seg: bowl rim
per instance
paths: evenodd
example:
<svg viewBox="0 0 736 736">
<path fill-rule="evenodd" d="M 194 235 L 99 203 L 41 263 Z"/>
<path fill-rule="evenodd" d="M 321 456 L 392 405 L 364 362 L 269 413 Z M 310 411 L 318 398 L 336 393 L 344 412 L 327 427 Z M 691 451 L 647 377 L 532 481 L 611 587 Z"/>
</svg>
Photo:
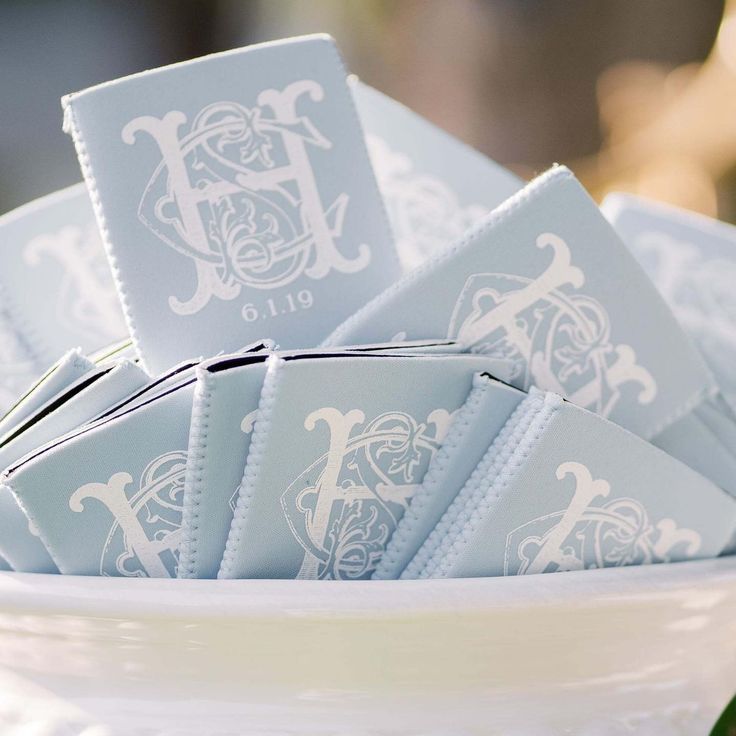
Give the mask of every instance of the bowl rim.
<svg viewBox="0 0 736 736">
<path fill-rule="evenodd" d="M 685 602 L 710 591 L 713 595 L 727 591 L 736 596 L 736 556 L 714 559 L 663 564 L 512 577 L 395 581 L 211 580 L 92 577 L 0 572 L 0 613 L 69 614 L 119 617 L 125 615 L 138 617 L 159 616 L 164 612 L 179 618 L 225 617 L 256 618 L 278 615 L 289 617 L 357 616 L 380 617 L 457 612 L 489 612 L 500 609 L 557 606 L 596 607 L 619 606 L 625 601 L 642 601 L 671 596 L 673 601 Z"/>
</svg>

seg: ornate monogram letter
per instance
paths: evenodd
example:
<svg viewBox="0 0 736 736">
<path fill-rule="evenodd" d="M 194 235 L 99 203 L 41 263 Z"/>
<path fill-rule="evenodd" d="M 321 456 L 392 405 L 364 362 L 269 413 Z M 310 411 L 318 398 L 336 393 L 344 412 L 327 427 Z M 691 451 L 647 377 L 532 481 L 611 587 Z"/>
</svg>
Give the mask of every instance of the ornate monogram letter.
<svg viewBox="0 0 736 736">
<path fill-rule="evenodd" d="M 32 266 L 40 265 L 44 257 L 54 258 L 62 266 L 63 274 L 56 316 L 63 323 L 68 323 L 71 328 L 84 331 L 93 339 L 104 342 L 125 336 L 127 332 L 118 303 L 118 298 L 114 288 L 102 245 L 95 225 L 91 224 L 84 230 L 75 226 L 67 226 L 54 233 L 38 236 L 27 243 L 23 252 L 24 261 Z"/>
<path fill-rule="evenodd" d="M 695 555 L 701 544 L 700 535 L 691 529 L 679 529 L 673 519 L 665 518 L 654 524 L 650 519 L 647 511 L 639 501 L 631 498 L 618 498 L 605 503 L 601 501 L 610 495 L 611 487 L 605 479 L 594 479 L 587 466 L 577 462 L 564 462 L 556 469 L 556 478 L 561 481 L 570 476 L 574 477 L 575 487 L 572 499 L 564 510 L 537 518 L 512 531 L 507 537 L 505 574 L 525 574 L 672 561 L 676 547 L 679 558 Z"/>
<path fill-rule="evenodd" d="M 355 579 L 369 577 L 379 561 L 385 545 L 409 502 L 431 457 L 437 449 L 448 428 L 451 416 L 446 410 L 436 410 L 430 413 L 425 422 L 418 422 L 404 412 L 387 412 L 366 423 L 364 412 L 356 409 L 343 413 L 337 409 L 327 407 L 309 414 L 303 425 L 310 432 L 323 424 L 329 430 L 329 448 L 289 486 L 282 496 L 281 503 L 292 533 L 306 552 L 298 577 Z"/>
<path fill-rule="evenodd" d="M 366 140 L 371 160 L 390 218 L 399 253 L 406 267 L 413 268 L 433 253 L 460 237 L 467 229 L 488 212 L 488 208 L 477 204 L 462 206 L 456 193 L 437 177 L 415 171 L 413 161 L 405 154 L 392 150 L 386 141 L 375 135 L 367 135 Z"/>
<path fill-rule="evenodd" d="M 171 577 L 171 567 L 175 564 L 180 532 L 182 501 L 186 452 L 171 452 L 160 456 L 151 462 L 142 474 L 138 490 L 128 495 L 126 489 L 134 480 L 128 472 L 114 473 L 107 483 L 92 482 L 79 487 L 70 497 L 69 506 L 72 511 L 83 513 L 86 499 L 94 499 L 105 505 L 113 520 L 100 560 L 100 575 Z"/>
<path fill-rule="evenodd" d="M 628 344 L 611 344 L 609 316 L 602 305 L 594 299 L 575 292 L 586 282 L 583 271 L 572 264 L 570 250 L 563 239 L 552 233 L 543 233 L 537 238 L 536 247 L 553 251 L 552 262 L 536 280 L 499 272 L 476 274 L 468 278 L 457 301 L 451 318 L 448 335 L 472 351 L 486 353 L 499 359 L 495 372 L 499 377 L 525 389 L 532 385 L 559 393 L 578 405 L 586 407 L 603 416 L 608 416 L 620 399 L 622 386 L 631 383 L 641 386 L 637 399 L 642 405 L 651 402 L 656 394 L 656 383 L 650 373 L 636 362 L 636 354 Z"/>
<path fill-rule="evenodd" d="M 303 79 L 280 90 L 271 89 L 260 92 L 255 108 L 248 108 L 234 102 L 218 102 L 203 109 L 187 128 L 187 115 L 173 110 L 160 119 L 148 115 L 133 119 L 122 129 L 123 142 L 134 145 L 140 132 L 153 138 L 163 159 L 149 181 L 139 207 L 139 219 L 165 243 L 195 263 L 198 285 L 195 295 L 184 302 L 173 296 L 168 300 L 174 313 L 186 315 L 197 313 L 214 297 L 225 300 L 236 298 L 243 287 L 268 290 L 285 286 L 303 275 L 313 279 L 322 279 L 333 269 L 346 273 L 361 271 L 370 261 L 370 246 L 361 244 L 354 259 L 343 257 L 337 246 L 349 200 L 347 193 L 341 193 L 327 207 L 323 204 L 309 156 L 309 148 L 327 150 L 333 145 L 315 127 L 308 117 L 297 113 L 297 104 L 303 96 L 319 103 L 325 94 L 318 82 Z"/>
</svg>

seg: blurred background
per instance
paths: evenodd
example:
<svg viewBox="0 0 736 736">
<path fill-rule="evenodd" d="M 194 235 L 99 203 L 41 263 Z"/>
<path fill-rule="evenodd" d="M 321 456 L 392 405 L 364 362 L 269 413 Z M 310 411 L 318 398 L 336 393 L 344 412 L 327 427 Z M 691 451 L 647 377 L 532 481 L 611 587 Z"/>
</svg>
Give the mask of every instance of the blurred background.
<svg viewBox="0 0 736 736">
<path fill-rule="evenodd" d="M 555 162 L 569 164 L 598 198 L 610 189 L 624 189 L 736 221 L 736 0 L 62 0 L 0 0 L 0 212 L 80 179 L 71 141 L 61 131 L 60 95 L 128 73 L 258 41 L 322 30 L 335 36 L 351 71 L 526 178 Z"/>
</svg>

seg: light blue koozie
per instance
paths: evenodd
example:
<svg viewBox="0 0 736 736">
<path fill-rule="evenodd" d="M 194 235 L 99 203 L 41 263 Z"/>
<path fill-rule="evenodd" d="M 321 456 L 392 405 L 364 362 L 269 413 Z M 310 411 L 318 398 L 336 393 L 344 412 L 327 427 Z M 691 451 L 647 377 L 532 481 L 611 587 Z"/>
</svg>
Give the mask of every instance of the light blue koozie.
<svg viewBox="0 0 736 736">
<path fill-rule="evenodd" d="M 0 553 L 15 571 L 54 574 L 58 573 L 58 569 L 39 537 L 37 529 L 27 518 L 10 491 L 5 486 L 0 486 Z"/>
<path fill-rule="evenodd" d="M 7 432 L 0 440 L 0 468 L 4 468 L 34 449 L 90 421 L 110 406 L 138 390 L 149 381 L 147 374 L 136 364 L 126 359 L 115 364 L 91 370 L 61 391 L 28 417 Z"/>
<path fill-rule="evenodd" d="M 736 501 L 718 487 L 670 456 L 616 425 L 562 400 L 558 395 L 533 390 L 510 421 L 514 426 L 509 433 L 501 433 L 488 451 L 495 459 L 473 474 L 466 485 L 470 492 L 456 498 L 454 519 L 445 528 L 441 540 L 427 540 L 434 548 L 426 563 L 417 572 L 415 577 L 466 577 L 526 574 L 665 562 L 718 556 L 736 529 Z"/>
<path fill-rule="evenodd" d="M 219 577 L 358 579 L 371 577 L 395 528 L 449 427 L 452 415 L 466 400 L 475 372 L 487 369 L 491 361 L 486 357 L 462 355 L 406 356 L 346 353 L 332 355 L 272 356 L 262 391 L 259 408 Z"/>
<path fill-rule="evenodd" d="M 194 395 L 185 478 L 178 578 L 216 578 L 232 519 L 258 408 L 268 355 L 264 354 L 219 357 L 202 363 L 197 370 L 197 381 Z"/>
<path fill-rule="evenodd" d="M 96 364 L 100 365 L 123 358 L 129 359 L 134 361 L 137 360 L 137 355 L 131 339 L 129 337 L 123 340 L 114 342 L 100 349 L 93 352 L 88 355 L 89 359 Z"/>
<path fill-rule="evenodd" d="M 124 360 L 115 365 L 91 370 L 50 399 L 34 413 L 8 432 L 0 441 L 0 467 L 5 468 L 18 462 L 23 456 L 57 439 L 93 419 L 104 409 L 144 385 L 148 378 L 142 370 L 130 361 Z M 0 486 L 0 551 L 11 563 L 16 570 L 30 572 L 56 572 L 56 567 L 39 538 L 34 524 L 29 523 L 16 501 L 5 486 Z"/>
<path fill-rule="evenodd" d="M 649 280 L 569 169 L 555 166 L 489 215 L 463 238 L 398 282 L 345 322 L 324 345 L 380 340 L 398 335 L 406 339 L 429 336 L 454 338 L 468 350 L 489 354 L 492 374 L 524 390 L 534 385 L 563 394 L 577 404 L 609 418 L 648 439 L 717 390 L 705 364 Z"/>
<path fill-rule="evenodd" d="M 162 373 L 150 380 L 139 390 L 126 397 L 121 401 L 111 405 L 95 418 L 98 419 L 113 418 L 155 398 L 159 395 L 165 393 L 187 379 L 196 379 L 195 369 L 201 363 L 199 359 L 185 361 Z M 246 353 L 254 353 L 271 350 L 274 346 L 271 341 L 262 341 L 247 345 L 237 354 Z"/>
<path fill-rule="evenodd" d="M 121 400 L 110 405 L 96 416 L 94 421 L 111 418 L 130 411 L 134 408 L 145 403 L 177 386 L 186 379 L 193 379 L 195 375 L 195 369 L 200 360 L 184 361 L 171 369 L 149 380 L 141 387 Z"/>
<path fill-rule="evenodd" d="M 266 369 L 266 355 L 229 355 L 202 362 L 197 372 L 185 483 L 178 577 L 213 578 L 217 576 L 231 524 L 249 449 Z M 355 346 L 351 348 L 359 352 L 422 354 L 454 352 L 453 341 L 415 341 L 408 343 Z M 311 351 L 299 351 L 306 355 Z"/>
<path fill-rule="evenodd" d="M 93 423 L 23 459 L 5 471 L 3 481 L 16 498 L 62 573 L 70 574 L 143 577 L 174 577 L 176 572 L 182 497 L 194 380 L 188 376 L 178 385 L 125 413 Z"/>
<path fill-rule="evenodd" d="M 2 376 L 0 383 L 0 405 L 7 406 L 60 355 L 78 346 L 87 352 L 125 337 L 127 332 L 88 196 L 82 183 L 34 201 L 0 217 L 0 329 L 3 343 Z"/>
<path fill-rule="evenodd" d="M 736 363 L 736 233 L 736 227 L 695 213 L 629 195 L 616 193 L 606 197 L 600 208 L 655 284 L 685 330 L 697 344 L 714 375 L 724 396 L 736 412 L 736 373 L 733 368 Z"/>
<path fill-rule="evenodd" d="M 411 499 L 405 513 L 400 520 L 373 575 L 374 579 L 397 579 L 410 562 L 416 562 L 417 552 L 482 459 L 487 449 L 525 396 L 523 392 L 494 380 L 487 373 L 474 376 L 473 387 L 464 404 L 456 413 L 438 452 L 433 457 L 421 484 Z"/>
<path fill-rule="evenodd" d="M 736 302 L 734 298 L 736 279 L 736 227 L 674 207 L 649 201 L 630 195 L 616 193 L 608 196 L 600 207 L 657 287 L 684 329 L 695 342 L 712 371 L 722 395 L 711 398 L 652 439 L 653 443 L 687 463 L 736 496 L 736 380 L 733 369 L 736 358 Z"/>
<path fill-rule="evenodd" d="M 704 475 L 736 498 L 736 423 L 731 409 L 721 395 L 709 399 L 695 408 L 692 412 L 679 419 L 651 438 L 651 442 Z"/>
<path fill-rule="evenodd" d="M 135 75 L 64 97 L 65 129 L 72 135 L 113 263 L 118 286 L 138 350 L 151 372 L 159 372 L 184 359 L 238 349 L 243 343 L 268 335 L 284 347 L 313 347 L 342 320 L 396 279 L 401 271 L 346 79 L 346 72 L 333 41 L 328 36 L 311 36 L 257 45 Z"/>
<path fill-rule="evenodd" d="M 86 358 L 78 347 L 67 352 L 57 361 L 21 396 L 14 403 L 0 420 L 0 437 L 6 434 L 12 427 L 16 426 L 65 388 L 73 383 L 95 367 L 93 362 Z"/>
<path fill-rule="evenodd" d="M 398 102 L 352 77 L 351 86 L 365 134 L 370 157 L 387 210 L 404 270 L 408 271 L 457 239 L 474 223 L 522 187 L 524 182 L 501 166 L 439 128 Z"/>
</svg>

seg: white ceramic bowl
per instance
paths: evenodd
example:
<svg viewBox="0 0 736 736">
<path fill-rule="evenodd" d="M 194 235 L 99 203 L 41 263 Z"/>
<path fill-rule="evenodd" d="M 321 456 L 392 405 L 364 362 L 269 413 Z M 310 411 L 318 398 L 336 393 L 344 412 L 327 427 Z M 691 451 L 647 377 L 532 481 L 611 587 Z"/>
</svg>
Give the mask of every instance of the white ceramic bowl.
<svg viewBox="0 0 736 736">
<path fill-rule="evenodd" d="M 714 561 L 497 579 L 347 583 L 296 581 L 193 581 L 64 577 L 0 573 L 0 733 L 45 736 L 63 734 L 146 736 L 253 734 L 356 734 L 706 734 L 736 688 L 736 557 Z"/>
</svg>

